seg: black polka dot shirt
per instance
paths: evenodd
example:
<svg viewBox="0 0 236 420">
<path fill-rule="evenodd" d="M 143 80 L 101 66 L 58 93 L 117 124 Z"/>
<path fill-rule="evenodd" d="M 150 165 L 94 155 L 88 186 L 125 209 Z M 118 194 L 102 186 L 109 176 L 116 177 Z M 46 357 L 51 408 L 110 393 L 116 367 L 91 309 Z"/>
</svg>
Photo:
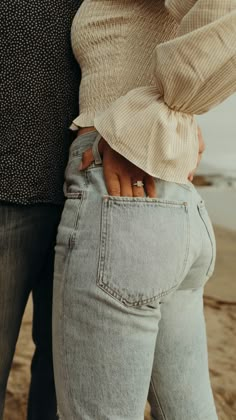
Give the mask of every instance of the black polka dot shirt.
<svg viewBox="0 0 236 420">
<path fill-rule="evenodd" d="M 64 200 L 62 188 L 69 147 L 71 140 L 71 133 L 69 127 L 72 121 L 78 114 L 78 91 L 80 79 L 80 72 L 71 50 L 70 43 L 70 30 L 73 17 L 79 7 L 80 1 L 72 0 L 0 0 L 0 52 L 2 65 L 0 74 L 1 86 L 0 111 L 0 200 L 20 204 L 48 203 L 59 204 Z"/>
</svg>

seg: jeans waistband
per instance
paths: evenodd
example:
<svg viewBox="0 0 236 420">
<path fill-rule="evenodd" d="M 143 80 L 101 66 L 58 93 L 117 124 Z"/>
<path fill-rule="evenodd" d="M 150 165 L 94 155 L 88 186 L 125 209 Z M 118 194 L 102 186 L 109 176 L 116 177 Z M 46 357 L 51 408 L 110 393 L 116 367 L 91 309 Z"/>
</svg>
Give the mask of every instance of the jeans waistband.
<svg viewBox="0 0 236 420">
<path fill-rule="evenodd" d="M 99 134 L 97 130 L 93 130 L 82 134 L 77 136 L 75 140 L 72 143 L 70 149 L 70 155 L 78 154 L 82 154 L 87 148 L 92 147 L 98 135 Z M 185 184 L 177 184 L 181 187 L 189 191 L 191 191 L 197 193 L 195 188 L 192 183 L 189 181 Z M 161 183 L 168 183 L 168 181 L 161 180 L 157 180 Z"/>
</svg>

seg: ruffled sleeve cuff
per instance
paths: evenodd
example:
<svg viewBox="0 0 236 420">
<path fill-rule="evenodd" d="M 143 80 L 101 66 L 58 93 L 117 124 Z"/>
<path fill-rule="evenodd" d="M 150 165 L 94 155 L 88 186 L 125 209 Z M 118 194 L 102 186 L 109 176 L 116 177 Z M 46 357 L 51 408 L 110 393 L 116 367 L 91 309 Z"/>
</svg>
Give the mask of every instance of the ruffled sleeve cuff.
<svg viewBox="0 0 236 420">
<path fill-rule="evenodd" d="M 145 87 L 133 90 L 113 103 L 106 111 L 96 116 L 94 122 L 95 127 L 112 148 L 150 175 L 169 181 L 181 183 L 187 183 L 188 173 L 196 166 L 198 151 L 197 123 L 192 115 L 172 110 L 165 104 L 162 97 L 158 96 L 154 87 Z"/>
</svg>

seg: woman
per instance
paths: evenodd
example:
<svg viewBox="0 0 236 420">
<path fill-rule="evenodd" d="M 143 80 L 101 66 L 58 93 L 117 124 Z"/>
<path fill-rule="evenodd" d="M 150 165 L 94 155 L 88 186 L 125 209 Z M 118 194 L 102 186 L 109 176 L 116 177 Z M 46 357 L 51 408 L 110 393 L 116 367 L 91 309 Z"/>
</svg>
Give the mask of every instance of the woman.
<svg viewBox="0 0 236 420">
<path fill-rule="evenodd" d="M 79 135 L 72 145 L 66 174 L 65 191 L 67 200 L 58 232 L 55 269 L 54 298 L 54 346 L 55 376 L 60 420 L 142 420 L 147 396 L 151 405 L 152 415 L 154 419 L 188 420 L 213 420 L 217 418 L 209 380 L 205 326 L 203 311 L 203 287 L 214 270 L 215 250 L 214 234 L 203 202 L 187 178 L 197 161 L 198 147 L 197 126 L 192 114 L 204 112 L 224 99 L 236 90 L 235 63 L 235 23 L 236 13 L 234 1 L 165 1 L 85 0 L 72 25 L 72 42 L 74 53 L 82 69 L 82 80 L 80 90 L 80 114 L 73 124 L 79 131 Z"/>
</svg>

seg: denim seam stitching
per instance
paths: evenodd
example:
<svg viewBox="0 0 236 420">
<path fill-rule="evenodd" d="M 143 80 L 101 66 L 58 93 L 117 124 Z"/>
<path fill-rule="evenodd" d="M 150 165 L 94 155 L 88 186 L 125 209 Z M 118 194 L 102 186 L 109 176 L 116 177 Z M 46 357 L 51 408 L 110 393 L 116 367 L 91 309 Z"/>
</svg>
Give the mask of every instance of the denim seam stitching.
<svg viewBox="0 0 236 420">
<path fill-rule="evenodd" d="M 175 290 L 179 283 L 178 282 L 172 287 L 152 297 L 153 298 L 143 299 L 138 301 L 130 302 L 119 293 L 113 290 L 113 288 L 108 285 L 104 282 L 104 270 L 107 245 L 108 240 L 106 240 L 108 235 L 108 220 L 107 222 L 108 209 L 112 200 L 107 200 L 107 199 L 103 201 L 102 214 L 101 237 L 101 244 L 99 256 L 98 270 L 97 283 L 98 287 L 113 298 L 126 305 L 130 307 L 138 307 L 154 302 L 162 297 L 167 295 L 173 290 Z M 183 263 L 182 269 L 180 270 L 179 277 L 182 275 L 186 267 L 188 257 L 189 253 L 190 233 L 189 213 L 186 204 L 184 204 L 186 217 L 186 248 Z"/>
<path fill-rule="evenodd" d="M 77 200 L 80 204 L 77 208 L 76 210 L 73 227 L 73 230 L 69 237 L 68 242 L 68 247 L 69 249 L 73 249 L 75 245 L 76 241 L 76 239 L 79 223 L 81 216 L 81 212 L 82 206 L 84 202 L 85 196 L 86 196 L 85 191 L 83 191 L 74 194 L 77 194 L 77 196 L 68 198 L 68 199 Z"/>
<path fill-rule="evenodd" d="M 160 411 L 161 417 L 162 415 L 162 420 L 167 420 L 167 417 L 166 417 L 160 401 L 160 400 L 156 391 L 156 390 L 152 377 L 151 379 L 151 383 L 153 390 L 154 395 L 156 400 L 156 402 Z"/>
<path fill-rule="evenodd" d="M 204 225 L 208 236 L 211 244 L 211 248 L 212 252 L 211 260 L 206 273 L 206 276 L 211 275 L 211 271 L 210 269 L 212 265 L 214 258 L 214 248 L 212 240 L 210 234 L 209 230 L 205 221 L 202 213 L 202 209 L 204 209 L 204 206 L 200 207 L 199 205 L 198 207 L 198 211 L 201 219 Z"/>
<path fill-rule="evenodd" d="M 100 245 L 99 257 L 98 268 L 97 285 L 101 287 L 103 277 L 104 275 L 104 262 L 105 258 L 104 258 L 106 251 L 106 242 L 105 238 L 107 230 L 106 222 L 107 208 L 105 200 L 102 204 L 102 211 L 101 224 L 100 239 L 101 247 Z"/>
<path fill-rule="evenodd" d="M 76 236 L 76 230 L 78 227 L 78 223 L 79 219 L 78 215 L 81 211 L 82 205 L 84 202 L 87 195 L 86 196 L 86 191 L 81 191 L 82 195 L 81 196 L 81 202 L 79 207 L 77 210 L 73 229 L 74 231 L 70 236 L 69 240 L 73 237 L 73 245 L 71 249 L 70 247 L 68 254 L 65 269 L 63 275 L 64 279 L 63 286 L 63 307 L 62 322 L 63 340 L 62 338 L 63 349 L 66 349 L 65 342 L 65 330 L 64 323 L 65 317 L 64 313 L 65 301 L 65 293 L 66 285 L 68 280 L 64 280 L 67 278 L 66 274 L 68 270 L 69 265 L 72 254 L 72 249 L 75 244 Z M 73 414 L 74 419 L 77 416 L 76 411 L 76 407 L 73 400 L 73 395 L 72 395 L 70 383 L 71 383 L 70 378 L 68 367 L 68 353 L 64 350 L 65 351 L 64 356 L 65 361 L 64 364 L 65 369 L 64 370 L 64 377 L 65 381 L 68 385 L 68 390 L 67 394 L 71 404 L 68 406 L 70 406 L 70 410 Z"/>
<path fill-rule="evenodd" d="M 76 410 L 74 405 L 71 391 L 71 387 L 69 386 L 70 382 L 70 377 L 68 369 L 67 360 L 67 353 L 65 350 L 65 330 L 64 326 L 65 316 L 64 312 L 65 302 L 65 290 L 67 281 L 66 280 L 66 274 L 68 270 L 69 264 L 72 253 L 70 249 L 67 256 L 67 260 L 65 263 L 65 268 L 63 274 L 63 299 L 62 297 L 63 306 L 62 311 L 63 309 L 62 318 L 62 332 L 63 330 L 62 337 L 62 348 L 63 348 L 65 352 L 64 354 L 65 358 L 63 356 L 62 361 L 64 358 L 64 365 L 65 369 L 63 369 L 62 374 L 64 380 L 65 381 L 63 382 L 68 384 L 68 393 L 67 391 L 68 398 L 71 402 L 71 410 L 76 417 Z"/>
<path fill-rule="evenodd" d="M 115 196 L 111 196 L 107 195 L 103 198 L 118 205 L 125 203 L 129 203 L 131 206 L 134 205 L 140 204 L 149 206 L 167 207 L 167 208 L 171 207 L 172 209 L 173 207 L 180 208 L 184 208 L 188 207 L 188 203 L 185 201 L 165 200 L 157 198 L 141 197 L 131 197 Z"/>
<path fill-rule="evenodd" d="M 185 208 L 187 216 L 186 228 L 185 226 L 186 232 L 186 246 L 185 255 L 183 263 L 183 266 L 181 271 L 179 275 L 180 278 L 182 276 L 184 272 L 186 267 L 189 254 L 190 244 L 190 226 L 189 213 L 187 207 Z"/>
</svg>

